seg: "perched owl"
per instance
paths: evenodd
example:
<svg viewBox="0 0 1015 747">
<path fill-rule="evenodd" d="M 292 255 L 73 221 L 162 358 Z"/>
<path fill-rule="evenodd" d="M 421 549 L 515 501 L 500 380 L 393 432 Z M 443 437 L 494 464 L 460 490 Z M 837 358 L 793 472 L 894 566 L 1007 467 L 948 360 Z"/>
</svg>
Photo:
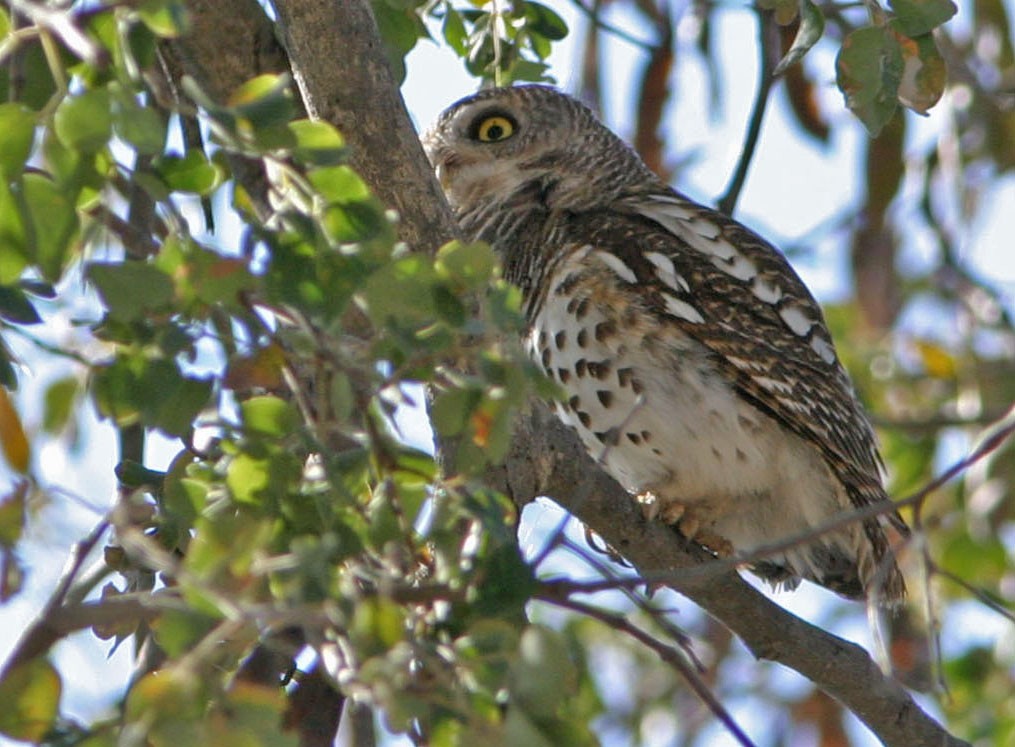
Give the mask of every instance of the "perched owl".
<svg viewBox="0 0 1015 747">
<path fill-rule="evenodd" d="M 647 513 L 676 525 L 683 534 L 721 554 L 743 552 L 808 531 L 849 510 L 886 500 L 873 430 L 838 359 L 819 306 L 780 252 L 745 226 L 674 191 L 649 170 L 639 157 L 579 102 L 546 86 L 489 89 L 451 105 L 423 137 L 425 148 L 466 237 L 489 242 L 501 256 L 507 279 L 522 289 L 530 353 L 567 394 L 556 410 L 608 473 L 643 503 Z M 884 522 L 906 532 L 904 521 L 894 512 L 886 518 L 855 522 L 754 563 L 754 573 L 791 589 L 804 577 L 851 598 L 899 599 L 905 586 L 889 546 Z"/>
</svg>

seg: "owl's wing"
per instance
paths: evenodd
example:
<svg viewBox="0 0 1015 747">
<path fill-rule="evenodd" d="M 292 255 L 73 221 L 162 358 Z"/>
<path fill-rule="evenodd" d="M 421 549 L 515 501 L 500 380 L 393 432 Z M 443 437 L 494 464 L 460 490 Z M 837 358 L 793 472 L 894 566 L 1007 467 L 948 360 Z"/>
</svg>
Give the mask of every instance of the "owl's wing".
<svg viewBox="0 0 1015 747">
<path fill-rule="evenodd" d="M 885 499 L 879 471 L 881 463 L 873 430 L 835 353 L 820 307 L 780 252 L 750 230 L 723 215 L 673 194 L 626 199 L 616 212 L 585 216 L 581 232 L 588 243 L 615 256 L 628 272 L 619 274 L 627 281 L 634 280 L 647 307 L 710 349 L 741 395 L 754 406 L 817 447 L 846 489 L 853 503 L 862 506 Z"/>
</svg>

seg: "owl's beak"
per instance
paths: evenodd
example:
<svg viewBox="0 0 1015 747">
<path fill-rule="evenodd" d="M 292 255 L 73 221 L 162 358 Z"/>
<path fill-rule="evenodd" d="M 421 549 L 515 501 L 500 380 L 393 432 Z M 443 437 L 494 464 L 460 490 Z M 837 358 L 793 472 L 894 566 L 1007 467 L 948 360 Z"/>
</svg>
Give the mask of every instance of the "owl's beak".
<svg viewBox="0 0 1015 747">
<path fill-rule="evenodd" d="M 442 162 L 437 162 L 434 168 L 437 179 L 444 191 L 448 191 L 450 184 L 450 174 L 446 164 Z"/>
<path fill-rule="evenodd" d="M 450 149 L 424 139 L 424 148 L 429 159 L 434 169 L 437 178 L 442 188 L 445 192 L 449 191 L 451 186 L 454 156 Z"/>
</svg>

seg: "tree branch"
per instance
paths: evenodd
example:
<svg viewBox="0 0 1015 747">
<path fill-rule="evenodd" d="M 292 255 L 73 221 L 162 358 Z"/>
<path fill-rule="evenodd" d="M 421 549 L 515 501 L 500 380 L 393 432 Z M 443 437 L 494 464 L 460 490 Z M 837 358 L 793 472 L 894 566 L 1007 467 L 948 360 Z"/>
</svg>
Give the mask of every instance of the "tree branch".
<svg viewBox="0 0 1015 747">
<path fill-rule="evenodd" d="M 718 202 L 717 209 L 728 216 L 733 214 L 747 175 L 757 144 L 774 80 L 773 76 L 778 50 L 778 32 L 774 22 L 772 12 L 758 7 L 756 13 L 758 18 L 759 56 L 758 86 L 740 158 L 725 194 Z"/>
<path fill-rule="evenodd" d="M 395 208 L 401 217 L 400 236 L 416 251 L 431 252 L 458 235 L 458 229 L 424 153 L 387 62 L 385 51 L 369 3 L 358 0 L 339 2 L 329 0 L 274 0 L 282 33 L 292 64 L 293 74 L 310 116 L 336 125 L 351 148 L 351 164 L 384 203 Z"/>
</svg>

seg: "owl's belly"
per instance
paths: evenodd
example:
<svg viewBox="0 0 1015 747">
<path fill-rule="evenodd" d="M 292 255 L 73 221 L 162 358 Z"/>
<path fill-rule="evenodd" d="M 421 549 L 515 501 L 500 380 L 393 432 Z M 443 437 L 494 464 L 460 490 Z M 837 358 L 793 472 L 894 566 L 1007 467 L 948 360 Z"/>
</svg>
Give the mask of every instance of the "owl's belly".
<svg viewBox="0 0 1015 747">
<path fill-rule="evenodd" d="M 547 305 L 536 315 L 529 339 L 531 353 L 566 393 L 566 400 L 557 404 L 558 417 L 576 430 L 591 456 L 631 494 L 651 492 L 665 505 L 674 502 L 699 508 L 714 530 L 740 550 L 747 550 L 781 536 L 789 536 L 819 524 L 840 507 L 841 491 L 817 450 L 741 399 L 718 372 L 707 350 L 690 337 L 660 333 L 648 320 L 587 298 Z"/>
</svg>

